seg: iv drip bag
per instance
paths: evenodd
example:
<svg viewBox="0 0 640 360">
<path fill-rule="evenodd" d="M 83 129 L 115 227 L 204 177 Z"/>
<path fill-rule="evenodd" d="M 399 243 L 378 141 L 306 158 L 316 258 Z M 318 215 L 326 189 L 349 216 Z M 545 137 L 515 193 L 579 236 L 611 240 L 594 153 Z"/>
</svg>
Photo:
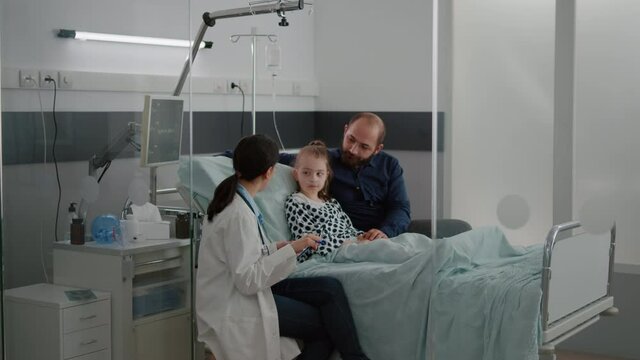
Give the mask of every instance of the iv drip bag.
<svg viewBox="0 0 640 360">
<path fill-rule="evenodd" d="M 281 50 L 280 46 L 276 43 L 268 43 L 265 48 L 265 58 L 266 60 L 265 65 L 267 69 L 273 71 L 282 69 L 281 58 Z"/>
</svg>

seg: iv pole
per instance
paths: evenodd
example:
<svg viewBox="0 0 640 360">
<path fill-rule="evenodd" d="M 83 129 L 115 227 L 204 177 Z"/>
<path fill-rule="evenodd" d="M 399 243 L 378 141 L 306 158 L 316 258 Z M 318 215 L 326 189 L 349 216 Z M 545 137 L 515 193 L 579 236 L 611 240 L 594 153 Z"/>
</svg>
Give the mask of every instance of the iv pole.
<svg viewBox="0 0 640 360">
<path fill-rule="evenodd" d="M 195 36 L 191 50 L 191 57 L 186 59 L 176 87 L 172 96 L 179 96 L 181 93 L 190 70 L 191 64 L 195 59 L 199 49 L 199 45 L 203 39 L 207 29 L 214 26 L 217 20 L 231 18 L 264 14 L 274 13 L 283 19 L 280 24 L 288 24 L 284 16 L 286 11 L 302 10 L 304 7 L 304 0 L 290 1 L 279 0 L 272 3 L 241 8 L 222 10 L 214 12 L 205 12 L 202 16 L 203 22 Z M 150 167 L 150 202 L 154 204 L 157 202 L 157 167 Z"/>
<path fill-rule="evenodd" d="M 252 134 L 256 134 L 256 93 L 257 95 L 256 87 L 257 79 L 256 74 L 257 40 L 258 37 L 265 37 L 273 43 L 277 43 L 277 35 L 271 34 L 257 34 L 257 30 L 256 27 L 251 27 L 251 34 L 237 34 L 229 36 L 232 43 L 237 43 L 241 37 L 251 37 L 252 39 L 251 47 L 252 59 Z"/>
<path fill-rule="evenodd" d="M 174 91 L 173 96 L 180 96 L 186 78 L 190 70 L 190 64 L 195 58 L 199 49 L 199 45 L 203 38 L 207 28 L 215 26 L 216 20 L 221 19 L 272 13 L 276 13 L 282 17 L 285 11 L 303 10 L 304 6 L 304 0 L 297 1 L 279 1 L 274 4 L 270 4 L 241 8 L 218 11 L 213 13 L 205 12 L 203 15 L 203 23 L 200 27 L 198 32 L 195 37 L 191 51 L 192 51 L 191 59 L 186 60 L 177 85 Z"/>
</svg>

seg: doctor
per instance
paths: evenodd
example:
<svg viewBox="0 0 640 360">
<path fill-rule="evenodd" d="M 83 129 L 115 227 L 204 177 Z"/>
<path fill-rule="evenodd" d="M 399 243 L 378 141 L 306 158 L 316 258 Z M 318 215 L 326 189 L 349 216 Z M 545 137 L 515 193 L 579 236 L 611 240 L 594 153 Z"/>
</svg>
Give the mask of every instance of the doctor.
<svg viewBox="0 0 640 360">
<path fill-rule="evenodd" d="M 203 226 L 203 235 L 199 255 L 199 265 L 196 287 L 196 310 L 199 339 L 207 344 L 218 360 L 290 360 L 300 354 L 297 359 L 327 359 L 336 347 L 344 360 L 368 359 L 361 350 L 348 302 L 339 281 L 327 277 L 286 279 L 296 268 L 296 255 L 308 247 L 316 249 L 320 240 L 316 235 L 308 235 L 294 241 L 269 242 L 262 227 L 262 216 L 252 197 L 266 187 L 274 173 L 278 155 L 278 146 L 270 139 L 262 134 L 242 138 L 234 151 L 233 162 L 235 174 L 224 180 L 215 190 L 214 197 L 208 208 L 208 219 Z M 304 348 L 301 354 L 296 342 L 289 338 L 303 339 Z"/>
</svg>

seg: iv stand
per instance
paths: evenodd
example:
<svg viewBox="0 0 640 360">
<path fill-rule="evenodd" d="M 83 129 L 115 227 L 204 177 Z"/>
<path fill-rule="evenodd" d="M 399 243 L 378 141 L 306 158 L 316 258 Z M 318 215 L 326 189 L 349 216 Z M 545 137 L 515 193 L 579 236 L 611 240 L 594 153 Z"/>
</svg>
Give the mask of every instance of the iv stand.
<svg viewBox="0 0 640 360">
<path fill-rule="evenodd" d="M 251 47 L 252 61 L 252 134 L 255 135 L 256 133 L 256 93 L 257 95 L 256 86 L 257 80 L 256 73 L 257 41 L 258 37 L 265 37 L 273 43 L 277 43 L 277 35 L 271 34 L 257 34 L 257 28 L 252 26 L 251 30 L 251 34 L 237 34 L 229 36 L 232 43 L 237 43 L 241 37 L 251 37 L 252 39 Z"/>
<path fill-rule="evenodd" d="M 239 17 L 271 13 L 276 14 L 283 14 L 287 11 L 303 10 L 304 6 L 304 0 L 290 1 L 279 0 L 278 2 L 246 7 L 216 11 L 211 13 L 206 11 L 202 16 L 203 22 L 193 40 L 193 44 L 191 50 L 191 56 L 186 59 L 175 89 L 172 96 L 180 96 L 192 64 L 195 59 L 199 49 L 199 44 L 201 43 L 208 28 L 215 26 L 216 20 Z M 150 198 L 150 202 L 155 204 L 157 200 L 157 167 L 150 167 L 150 187 L 151 191 Z"/>
</svg>

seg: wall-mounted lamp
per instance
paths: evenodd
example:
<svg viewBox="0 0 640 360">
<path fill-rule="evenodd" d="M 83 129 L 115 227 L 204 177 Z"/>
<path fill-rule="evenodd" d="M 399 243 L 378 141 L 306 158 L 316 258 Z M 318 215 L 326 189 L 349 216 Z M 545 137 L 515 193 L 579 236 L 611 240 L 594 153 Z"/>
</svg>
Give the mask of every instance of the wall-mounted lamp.
<svg viewBox="0 0 640 360">
<path fill-rule="evenodd" d="M 191 47 L 191 42 L 187 40 L 169 39 L 164 38 L 146 37 L 123 35 L 98 33 L 79 31 L 64 29 L 60 29 L 57 34 L 57 37 L 81 40 L 88 40 L 114 42 L 155 45 L 163 46 L 184 47 Z M 201 41 L 199 48 L 212 48 L 213 42 L 211 41 Z"/>
</svg>

